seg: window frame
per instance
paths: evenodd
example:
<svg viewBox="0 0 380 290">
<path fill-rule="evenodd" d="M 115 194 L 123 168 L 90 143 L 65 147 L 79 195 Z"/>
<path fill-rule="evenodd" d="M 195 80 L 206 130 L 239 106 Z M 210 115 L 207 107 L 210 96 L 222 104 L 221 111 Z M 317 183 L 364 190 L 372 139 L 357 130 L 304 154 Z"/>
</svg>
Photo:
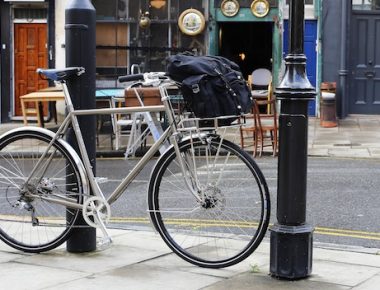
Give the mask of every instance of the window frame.
<svg viewBox="0 0 380 290">
<path fill-rule="evenodd" d="M 359 2 L 363 2 L 360 4 L 354 4 L 355 0 L 353 0 L 352 3 L 352 11 L 358 12 L 375 13 L 380 13 L 380 2 L 379 0 L 371 0 L 373 1 L 367 0 L 356 0 Z M 370 6 L 372 6 L 371 2 L 374 1 L 376 1 L 375 4 L 376 6 L 377 4 L 378 8 L 372 9 L 375 8 Z M 363 7 L 360 9 L 355 9 L 355 8 Z M 367 7 L 370 9 L 365 9 L 365 7 Z"/>
<path fill-rule="evenodd" d="M 316 10 L 318 7 L 317 3 L 316 2 L 321 0 L 312 0 L 313 2 L 313 4 L 305 4 L 305 19 L 309 20 L 318 18 L 316 16 Z M 284 19 L 289 19 L 289 4 L 290 0 L 284 0 L 283 5 L 283 15 Z"/>
</svg>

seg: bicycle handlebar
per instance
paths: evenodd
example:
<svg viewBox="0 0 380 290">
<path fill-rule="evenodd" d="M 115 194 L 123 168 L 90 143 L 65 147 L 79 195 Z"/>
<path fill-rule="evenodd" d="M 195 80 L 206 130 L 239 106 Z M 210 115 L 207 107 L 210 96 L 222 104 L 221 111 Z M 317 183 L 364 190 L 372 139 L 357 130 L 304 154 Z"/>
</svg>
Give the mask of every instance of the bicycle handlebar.
<svg viewBox="0 0 380 290">
<path fill-rule="evenodd" d="M 166 73 L 164 72 L 148 72 L 150 73 L 145 73 L 128 75 L 119 77 L 118 79 L 120 83 L 124 82 L 135 81 L 140 81 L 147 85 L 151 85 L 155 84 L 157 86 L 164 81 L 170 79 Z"/>
<path fill-rule="evenodd" d="M 119 77 L 118 80 L 121 83 L 131 81 L 135 81 L 144 80 L 144 74 L 134 74 L 132 75 L 128 75 Z"/>
</svg>

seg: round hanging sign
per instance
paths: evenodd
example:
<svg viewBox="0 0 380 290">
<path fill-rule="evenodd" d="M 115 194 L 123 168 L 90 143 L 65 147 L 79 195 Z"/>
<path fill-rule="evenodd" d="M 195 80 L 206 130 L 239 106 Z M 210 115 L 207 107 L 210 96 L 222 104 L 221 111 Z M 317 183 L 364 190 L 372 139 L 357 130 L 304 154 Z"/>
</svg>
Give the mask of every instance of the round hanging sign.
<svg viewBox="0 0 380 290">
<path fill-rule="evenodd" d="M 179 17 L 178 22 L 178 24 L 180 29 L 184 34 L 192 36 L 200 34 L 204 29 L 205 27 L 205 19 L 202 13 L 199 11 L 195 9 L 188 9 L 184 11 L 183 11 Z"/>
<path fill-rule="evenodd" d="M 236 15 L 239 11 L 240 7 L 239 2 L 236 0 L 223 0 L 221 4 L 221 10 L 222 14 L 228 17 L 232 17 Z"/>
<path fill-rule="evenodd" d="M 251 10 L 253 14 L 257 17 L 265 17 L 269 12 L 270 6 L 267 0 L 254 0 L 251 5 Z"/>
</svg>

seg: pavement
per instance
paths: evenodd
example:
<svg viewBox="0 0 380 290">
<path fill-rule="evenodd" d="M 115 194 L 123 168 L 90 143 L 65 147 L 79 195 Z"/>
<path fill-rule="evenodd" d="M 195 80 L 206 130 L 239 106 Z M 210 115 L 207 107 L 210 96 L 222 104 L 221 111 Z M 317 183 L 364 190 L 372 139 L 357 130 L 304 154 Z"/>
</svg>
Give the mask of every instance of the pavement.
<svg viewBox="0 0 380 290">
<path fill-rule="evenodd" d="M 309 156 L 337 157 L 352 158 L 380 158 L 380 115 L 351 115 L 344 119 L 338 120 L 338 126 L 333 128 L 323 128 L 320 126 L 318 118 L 309 118 L 309 136 L 308 138 L 309 144 L 308 152 Z"/>
<path fill-rule="evenodd" d="M 0 242 L 0 274 L 1 280 L 0 289 L 26 289 L 30 290 L 49 289 L 166 289 L 258 289 L 262 290 L 311 289 L 338 289 L 371 290 L 380 289 L 380 249 L 356 247 L 332 244 L 313 243 L 312 275 L 295 281 L 278 279 L 269 275 L 269 241 L 266 237 L 258 249 L 247 259 L 236 265 L 222 269 L 205 269 L 189 264 L 173 254 L 157 234 L 150 228 L 113 229 L 109 230 L 114 242 L 106 249 L 98 248 L 95 252 L 76 254 L 68 253 L 64 245 L 54 250 L 40 254 L 27 254 L 14 250 Z M 349 158 L 380 158 L 380 116 L 351 116 L 343 120 L 339 120 L 339 126 L 335 128 L 320 128 L 318 118 L 309 118 L 309 156 Z M 0 132 L 21 125 L 19 124 L 2 124 L 0 128 Z"/>
</svg>

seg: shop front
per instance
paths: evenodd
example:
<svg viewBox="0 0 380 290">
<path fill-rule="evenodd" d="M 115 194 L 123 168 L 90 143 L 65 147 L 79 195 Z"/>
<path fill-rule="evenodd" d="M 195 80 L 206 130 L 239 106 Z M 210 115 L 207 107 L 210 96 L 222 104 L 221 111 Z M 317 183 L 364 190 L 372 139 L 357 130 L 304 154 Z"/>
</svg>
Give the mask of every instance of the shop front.
<svg viewBox="0 0 380 290">
<path fill-rule="evenodd" d="M 281 66 L 282 48 L 282 23 L 277 0 L 239 0 L 228 1 L 216 0 L 204 1 L 198 0 L 184 1 L 174 0 L 110 1 L 92 0 L 97 12 L 97 64 L 98 82 L 104 80 L 116 80 L 118 75 L 139 71 L 160 71 L 165 69 L 165 58 L 172 54 L 187 51 L 200 55 L 210 54 L 224 56 L 238 63 L 246 78 L 255 68 L 266 68 L 273 72 L 273 79 L 276 83 L 278 78 L 277 72 Z"/>
<path fill-rule="evenodd" d="M 322 40 L 323 58 L 323 63 L 322 82 L 337 82 L 337 106 L 338 116 L 343 118 L 351 114 L 380 114 L 380 56 L 378 47 L 380 46 L 380 0 L 343 0 L 339 1 L 333 0 L 324 0 L 322 8 L 323 18 L 323 36 Z"/>
<path fill-rule="evenodd" d="M 256 69 L 263 68 L 269 69 L 272 73 L 273 77 L 273 83 L 277 84 L 281 65 L 282 51 L 282 14 L 279 8 L 278 1 L 256 0 L 244 0 L 238 1 L 216 0 L 210 2 L 210 14 L 214 23 L 210 23 L 212 28 L 209 33 L 209 49 L 210 53 L 224 56 L 238 63 L 242 70 L 244 76 L 247 77 Z"/>
<path fill-rule="evenodd" d="M 49 21 L 54 18 L 55 2 L 50 0 L 44 1 L 16 1 L 0 0 L 1 22 L 1 100 L 1 121 L 6 122 L 12 119 L 22 119 L 20 96 L 21 96 L 48 86 L 47 81 L 39 79 L 35 72 L 38 67 L 54 66 L 54 48 L 55 44 L 54 25 L 54 21 Z M 45 114 L 47 114 L 47 108 L 45 108 Z"/>
</svg>

